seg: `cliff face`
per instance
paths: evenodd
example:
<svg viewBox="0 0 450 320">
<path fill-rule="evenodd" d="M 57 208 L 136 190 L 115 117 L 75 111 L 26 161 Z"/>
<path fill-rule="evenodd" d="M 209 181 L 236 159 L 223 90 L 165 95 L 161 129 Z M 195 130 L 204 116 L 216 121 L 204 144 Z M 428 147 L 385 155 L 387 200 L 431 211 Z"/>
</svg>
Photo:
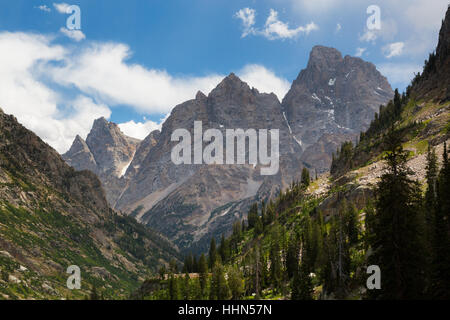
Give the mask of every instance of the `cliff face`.
<svg viewBox="0 0 450 320">
<path fill-rule="evenodd" d="M 410 89 L 412 95 L 418 100 L 433 100 L 437 102 L 444 102 L 450 100 L 450 77 L 447 76 L 450 72 L 450 6 L 446 13 L 445 19 L 443 20 L 441 29 L 439 35 L 438 45 L 434 53 L 431 54 L 425 66 L 422 74 L 418 76 L 414 80 Z"/>
<path fill-rule="evenodd" d="M 343 141 L 356 138 L 361 131 L 365 131 L 379 108 L 393 97 L 393 92 L 387 80 L 376 69 L 374 65 L 359 58 L 347 56 L 343 57 L 340 52 L 332 48 L 317 46 L 312 49 L 309 61 L 306 69 L 302 70 L 284 99 L 282 105 L 288 119 L 294 135 L 301 143 L 304 149 L 302 160 L 320 172 L 328 171 L 331 163 L 331 155 Z"/>
<path fill-rule="evenodd" d="M 291 179 L 299 177 L 301 165 L 298 156 L 301 152 L 301 148 L 290 135 L 288 126 L 282 112 L 280 103 L 274 94 L 260 94 L 256 89 L 252 89 L 233 74 L 229 74 L 207 97 L 199 91 L 195 99 L 186 102 L 174 108 L 146 157 L 136 161 L 141 164 L 135 166 L 133 162 L 125 178 L 129 179 L 122 195 L 117 203 L 117 208 L 129 212 L 134 211 L 134 215 L 144 223 L 162 232 L 185 248 L 196 246 L 200 242 L 199 249 L 203 247 L 211 236 L 228 231 L 234 221 L 244 217 L 246 209 L 251 202 L 272 195 L 279 188 L 287 186 Z M 225 138 L 227 129 L 280 129 L 280 169 L 275 176 L 261 176 L 260 166 L 244 165 L 208 165 L 204 164 L 176 165 L 171 161 L 171 152 L 176 143 L 171 141 L 171 133 L 180 128 L 188 130 L 194 138 L 194 121 L 201 121 L 203 131 L 213 128 L 221 131 L 224 138 L 224 156 L 226 152 Z"/>
<path fill-rule="evenodd" d="M 95 120 L 92 128 L 85 141 L 79 136 L 76 137 L 69 151 L 62 156 L 65 161 L 77 170 L 89 170 L 96 174 L 100 179 L 103 185 L 108 202 L 113 205 L 119 196 L 121 191 L 125 187 L 125 182 L 122 178 L 131 162 L 139 144 L 139 140 L 124 135 L 116 124 L 109 122 L 104 118 L 100 118 Z"/>
<path fill-rule="evenodd" d="M 193 99 L 176 106 L 159 131 L 153 132 L 136 147 L 115 131 L 111 133 L 107 129 L 115 126 L 103 120 L 97 120 L 85 144 L 78 136 L 72 148 L 64 157 L 68 163 L 79 169 L 90 169 L 99 175 L 111 205 L 134 216 L 143 223 L 162 232 L 183 248 L 205 250 L 211 236 L 218 236 L 229 231 L 234 221 L 245 217 L 249 205 L 256 201 L 266 200 L 288 186 L 292 181 L 300 179 L 301 170 L 305 165 L 314 173 L 314 168 L 319 173 L 329 169 L 332 154 L 343 141 L 357 137 L 360 131 L 368 126 L 380 104 L 386 103 L 392 95 L 392 90 L 384 77 L 380 75 L 373 65 L 358 58 L 343 57 L 336 49 L 316 46 L 312 51 L 308 65 L 294 82 L 282 105 L 274 94 L 262 94 L 231 73 L 207 96 L 200 92 Z M 177 143 L 170 140 L 174 131 L 181 128 L 189 131 L 194 138 L 194 121 L 202 121 L 203 132 L 211 128 L 221 130 L 225 141 L 225 129 L 278 129 L 280 137 L 279 146 L 280 162 L 279 171 L 274 176 L 261 176 L 260 165 L 207 165 L 203 164 L 175 165 L 171 159 L 171 151 Z M 117 174 L 120 164 L 132 161 L 124 175 L 118 178 Z M 248 164 L 248 147 L 245 160 Z"/>
<path fill-rule="evenodd" d="M 101 183 L 95 174 L 89 171 L 78 171 L 66 164 L 59 154 L 33 133 L 18 123 L 14 117 L 5 114 L 0 110 L 0 271 L 2 275 L 0 282 L 0 298 L 10 299 L 29 298 L 39 299 L 72 297 L 81 298 L 88 293 L 94 282 L 99 283 L 98 288 L 111 297 L 124 297 L 150 269 L 155 272 L 158 265 L 178 256 L 178 252 L 170 243 L 152 231 L 148 230 L 129 217 L 120 216 L 109 207 Z M 72 292 L 66 288 L 66 268 L 71 265 L 78 265 L 82 273 L 82 289 Z M 73 150 L 85 151 L 86 147 L 78 137 Z M 89 166 L 94 162 L 88 157 L 81 158 Z"/>
</svg>

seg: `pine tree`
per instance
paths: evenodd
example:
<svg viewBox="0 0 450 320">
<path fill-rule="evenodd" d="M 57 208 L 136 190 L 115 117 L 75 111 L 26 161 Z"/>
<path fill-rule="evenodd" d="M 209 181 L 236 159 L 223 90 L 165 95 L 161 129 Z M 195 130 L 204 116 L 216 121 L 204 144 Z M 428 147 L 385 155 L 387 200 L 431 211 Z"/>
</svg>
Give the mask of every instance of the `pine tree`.
<svg viewBox="0 0 450 320">
<path fill-rule="evenodd" d="M 178 266 L 177 262 L 174 258 L 172 259 L 171 260 L 169 264 L 169 268 L 170 272 L 174 273 L 175 275 L 178 271 Z"/>
<path fill-rule="evenodd" d="M 280 239 L 277 226 L 272 233 L 270 252 L 269 256 L 270 260 L 270 272 L 271 282 L 275 290 L 281 289 L 282 273 L 282 266 L 280 252 Z"/>
<path fill-rule="evenodd" d="M 258 218 L 257 216 L 254 229 L 254 236 L 256 237 L 261 234 L 263 233 L 264 229 L 263 225 L 262 220 L 259 216 Z"/>
<path fill-rule="evenodd" d="M 450 212 L 450 164 L 449 162 L 446 143 L 444 143 L 443 162 L 437 185 L 437 207 L 435 213 L 435 217 L 432 230 L 432 245 L 433 259 L 431 269 L 432 272 L 430 294 L 432 298 L 450 300 Z"/>
<path fill-rule="evenodd" d="M 244 281 L 242 277 L 241 273 L 238 267 L 234 265 L 230 269 L 228 273 L 228 282 L 231 293 L 231 298 L 234 300 L 239 300 L 242 296 L 244 289 Z"/>
<path fill-rule="evenodd" d="M 216 242 L 214 236 L 211 240 L 209 252 L 208 257 L 208 265 L 211 270 L 214 266 L 217 259 Z"/>
<path fill-rule="evenodd" d="M 294 275 L 291 286 L 292 291 L 291 298 L 293 300 L 313 300 L 313 287 L 311 279 L 308 272 L 303 265 L 297 269 Z"/>
<path fill-rule="evenodd" d="M 169 299 L 172 300 L 179 300 L 179 291 L 178 282 L 176 278 L 175 278 L 173 274 L 170 274 L 169 279 Z"/>
<path fill-rule="evenodd" d="M 159 273 L 160 279 L 160 280 L 164 280 L 164 279 L 166 272 L 166 268 L 163 264 L 163 266 L 161 266 L 158 273 Z"/>
<path fill-rule="evenodd" d="M 202 296 L 204 296 L 206 292 L 207 281 L 208 277 L 208 267 L 206 259 L 204 254 L 202 253 L 199 260 L 199 278 L 201 293 Z"/>
<path fill-rule="evenodd" d="M 310 175 L 309 171 L 305 166 L 302 170 L 301 177 L 301 183 L 304 187 L 308 187 L 310 183 Z"/>
<path fill-rule="evenodd" d="M 287 253 L 286 266 L 287 272 L 289 279 L 291 279 L 297 271 L 299 262 L 299 240 L 297 235 L 293 234 L 292 233 L 289 243 Z"/>
<path fill-rule="evenodd" d="M 185 300 L 189 300 L 191 296 L 190 295 L 190 278 L 189 273 L 185 273 L 183 288 L 183 299 Z"/>
<path fill-rule="evenodd" d="M 247 221 L 248 219 L 248 227 L 249 229 L 253 229 L 254 228 L 259 217 L 258 216 L 258 208 L 256 203 L 251 206 L 249 211 Z"/>
<path fill-rule="evenodd" d="M 385 158 L 388 166 L 387 172 L 382 175 L 376 189 L 376 215 L 371 228 L 374 232 L 371 245 L 374 252 L 369 258 L 369 263 L 380 267 L 382 274 L 382 283 L 381 290 L 370 290 L 369 295 L 375 298 L 388 299 L 417 299 L 423 297 L 424 285 L 424 276 L 425 261 L 423 229 L 424 225 L 421 206 L 422 202 L 421 191 L 418 183 L 410 179 L 408 175 L 409 171 L 406 166 L 407 158 L 407 153 L 403 150 L 400 139 L 392 128 L 388 134 L 386 141 L 389 146 Z"/>
<path fill-rule="evenodd" d="M 213 268 L 212 273 L 211 283 L 210 290 L 210 300 L 228 300 L 230 297 L 230 291 L 225 277 L 224 268 L 221 263 L 217 262 L 216 263 Z"/>
<path fill-rule="evenodd" d="M 347 234 L 350 247 L 358 242 L 359 231 L 358 212 L 354 204 L 352 203 L 347 206 L 346 220 L 347 230 Z"/>
</svg>

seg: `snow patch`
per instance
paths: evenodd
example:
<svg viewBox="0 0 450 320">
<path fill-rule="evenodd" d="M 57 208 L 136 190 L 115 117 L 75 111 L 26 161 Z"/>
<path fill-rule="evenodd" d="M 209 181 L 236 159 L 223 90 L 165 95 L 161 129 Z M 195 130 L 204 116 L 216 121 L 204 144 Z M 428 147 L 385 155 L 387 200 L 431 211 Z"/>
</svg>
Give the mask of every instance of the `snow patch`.
<svg viewBox="0 0 450 320">
<path fill-rule="evenodd" d="M 132 158 L 122 169 L 120 173 L 119 178 L 123 177 L 124 176 L 132 161 Z"/>
<path fill-rule="evenodd" d="M 293 136 L 294 140 L 298 143 L 300 147 L 303 147 L 301 140 L 297 139 L 297 137 L 295 136 Z"/>
<path fill-rule="evenodd" d="M 283 112 L 283 114 L 284 120 L 285 120 L 289 130 L 290 134 L 292 134 L 292 131 L 288 121 L 286 117 L 285 112 Z"/>
<path fill-rule="evenodd" d="M 332 78 L 334 79 L 330 79 L 328 83 L 329 86 L 333 86 L 335 84 L 336 80 L 336 78 Z"/>
<path fill-rule="evenodd" d="M 319 101 L 321 103 L 322 103 L 321 99 L 315 94 L 317 93 L 313 93 L 312 98 Z"/>
</svg>

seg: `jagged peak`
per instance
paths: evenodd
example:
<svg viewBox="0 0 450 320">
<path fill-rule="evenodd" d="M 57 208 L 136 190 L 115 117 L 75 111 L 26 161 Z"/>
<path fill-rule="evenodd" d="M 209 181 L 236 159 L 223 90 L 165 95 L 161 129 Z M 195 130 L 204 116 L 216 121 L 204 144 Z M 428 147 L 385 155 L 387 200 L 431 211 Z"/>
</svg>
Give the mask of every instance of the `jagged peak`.
<svg viewBox="0 0 450 320">
<path fill-rule="evenodd" d="M 231 73 L 226 77 L 218 84 L 216 88 L 212 90 L 210 96 L 223 95 L 224 93 L 240 91 L 246 91 L 251 92 L 251 90 L 247 83 L 243 81 L 237 76 L 233 73 Z"/>
<path fill-rule="evenodd" d="M 93 125 L 93 129 L 96 128 L 100 127 L 104 127 L 108 126 L 109 122 L 108 121 L 105 117 L 101 117 L 95 120 L 94 121 Z"/>
<path fill-rule="evenodd" d="M 199 90 L 196 95 L 195 98 L 197 100 L 202 100 L 207 98 L 205 94 L 201 91 Z"/>
<path fill-rule="evenodd" d="M 334 48 L 318 45 L 313 47 L 310 53 L 309 61 L 308 64 L 308 68 L 318 64 L 323 65 L 332 65 L 343 61 L 343 58 L 341 52 Z"/>
</svg>

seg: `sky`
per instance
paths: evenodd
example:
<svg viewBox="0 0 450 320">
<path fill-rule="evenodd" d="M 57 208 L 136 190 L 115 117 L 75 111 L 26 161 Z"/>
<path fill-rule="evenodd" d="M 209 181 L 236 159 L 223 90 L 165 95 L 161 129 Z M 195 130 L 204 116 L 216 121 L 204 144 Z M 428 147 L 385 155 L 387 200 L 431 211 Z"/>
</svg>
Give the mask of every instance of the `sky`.
<svg viewBox="0 0 450 320">
<path fill-rule="evenodd" d="M 176 105 L 193 98 L 199 89 L 207 95 L 224 77 L 233 72 L 261 92 L 274 92 L 281 101 L 300 71 L 306 67 L 311 48 L 315 45 L 333 46 L 345 55 L 357 56 L 376 65 L 378 70 L 387 77 L 393 88 L 405 89 L 416 72 L 422 71 L 424 61 L 435 48 L 438 40 L 438 34 L 449 0 L 189 0 L 129 0 L 125 1 L 89 0 L 62 2 L 31 0 L 0 0 L 0 106 L 6 113 L 13 114 L 23 124 L 61 153 L 67 151 L 76 135 L 86 138 L 94 120 L 102 116 L 118 124 L 125 134 L 141 139 L 153 130 L 158 128 Z"/>
</svg>

